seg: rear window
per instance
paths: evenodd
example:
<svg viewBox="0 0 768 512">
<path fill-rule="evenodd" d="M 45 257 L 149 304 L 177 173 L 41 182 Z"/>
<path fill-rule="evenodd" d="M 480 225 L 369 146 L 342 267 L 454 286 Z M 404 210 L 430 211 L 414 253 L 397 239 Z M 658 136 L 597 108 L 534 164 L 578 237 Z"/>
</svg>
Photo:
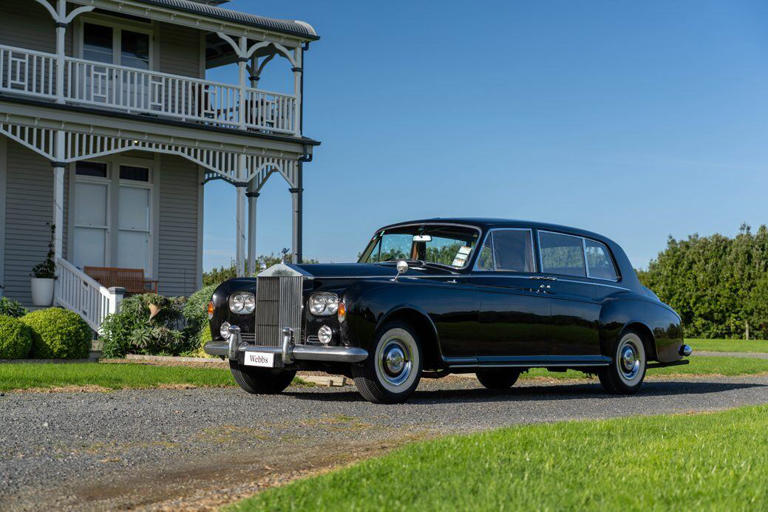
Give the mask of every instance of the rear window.
<svg viewBox="0 0 768 512">
<path fill-rule="evenodd" d="M 585 239 L 585 249 L 587 264 L 588 276 L 592 278 L 611 280 L 617 280 L 618 278 L 613 259 L 607 247 L 603 243 L 592 240 Z"/>
<path fill-rule="evenodd" d="M 586 266 L 584 258 L 584 248 L 582 238 L 575 236 L 541 231 L 539 234 L 539 240 L 541 256 L 542 272 L 571 276 L 586 277 Z"/>
</svg>

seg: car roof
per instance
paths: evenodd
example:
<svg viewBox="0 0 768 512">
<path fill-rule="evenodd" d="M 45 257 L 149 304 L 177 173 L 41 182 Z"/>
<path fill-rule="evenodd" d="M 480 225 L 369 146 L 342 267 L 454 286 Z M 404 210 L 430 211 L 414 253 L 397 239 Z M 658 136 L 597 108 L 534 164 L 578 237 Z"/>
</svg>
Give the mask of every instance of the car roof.
<svg viewBox="0 0 768 512">
<path fill-rule="evenodd" d="M 432 223 L 468 225 L 482 229 L 483 231 L 495 228 L 532 228 L 540 230 L 548 230 L 588 237 L 612 243 L 613 241 L 602 235 L 586 230 L 578 228 L 555 224 L 523 220 L 495 218 L 465 217 L 457 217 L 445 218 L 435 217 L 437 218 L 420 219 L 400 222 L 382 227 L 379 231 L 385 229 L 414 224 L 428 224 Z"/>
</svg>

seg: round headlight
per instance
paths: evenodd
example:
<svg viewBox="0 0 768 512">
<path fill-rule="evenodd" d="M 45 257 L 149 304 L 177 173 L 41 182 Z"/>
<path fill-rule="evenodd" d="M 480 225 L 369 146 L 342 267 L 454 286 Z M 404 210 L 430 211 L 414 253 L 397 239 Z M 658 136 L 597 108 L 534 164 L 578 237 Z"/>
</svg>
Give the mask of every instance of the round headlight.
<svg viewBox="0 0 768 512">
<path fill-rule="evenodd" d="M 309 309 L 312 314 L 318 316 L 327 316 L 335 314 L 338 310 L 339 298 L 335 293 L 321 292 L 323 293 L 317 293 L 310 296 L 309 303 Z"/>
<path fill-rule="evenodd" d="M 228 340 L 230 336 L 229 327 L 230 329 L 231 324 L 225 321 L 221 324 L 220 329 L 220 334 L 223 339 Z"/>
<path fill-rule="evenodd" d="M 255 298 L 253 294 L 249 292 L 238 292 L 230 296 L 229 301 L 229 307 L 231 312 L 238 314 L 251 314 L 255 309 Z"/>
<path fill-rule="evenodd" d="M 333 332 L 331 328 L 326 325 L 322 325 L 318 331 L 318 339 L 322 344 L 327 345 L 331 342 L 333 336 Z"/>
</svg>

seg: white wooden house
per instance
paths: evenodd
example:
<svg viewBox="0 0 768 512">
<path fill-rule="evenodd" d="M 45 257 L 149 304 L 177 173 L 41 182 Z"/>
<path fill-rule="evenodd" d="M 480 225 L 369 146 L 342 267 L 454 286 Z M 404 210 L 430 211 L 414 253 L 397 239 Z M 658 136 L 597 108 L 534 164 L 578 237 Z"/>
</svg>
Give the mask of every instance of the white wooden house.
<svg viewBox="0 0 768 512">
<path fill-rule="evenodd" d="M 158 0 L 0 0 L 0 294 L 30 304 L 30 267 L 45 258 L 53 222 L 57 271 L 55 303 L 79 312 L 95 329 L 120 298 L 82 272 L 85 266 L 143 269 L 146 277 L 158 281 L 161 295 L 187 295 L 201 286 L 204 182 L 220 178 L 235 186 L 237 243 L 234 252 L 241 275 L 249 262 L 254 269 L 257 199 L 260 188 L 273 172 L 285 178 L 293 199 L 293 246 L 295 257 L 301 259 L 302 169 L 318 143 L 302 134 L 303 59 L 310 42 L 319 38 L 306 22 L 272 19 L 221 8 L 222 1 Z M 259 90 L 259 78 L 265 64 L 286 59 L 285 72 L 293 74 L 293 90 L 282 93 Z M 237 63 L 228 84 L 206 80 L 207 69 Z"/>
</svg>

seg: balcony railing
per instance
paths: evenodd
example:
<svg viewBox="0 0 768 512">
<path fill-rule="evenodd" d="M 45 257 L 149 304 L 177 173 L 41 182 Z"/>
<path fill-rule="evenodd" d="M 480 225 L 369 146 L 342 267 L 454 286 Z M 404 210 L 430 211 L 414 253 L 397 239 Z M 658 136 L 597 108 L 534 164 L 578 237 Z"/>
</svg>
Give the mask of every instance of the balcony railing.
<svg viewBox="0 0 768 512">
<path fill-rule="evenodd" d="M 63 100 L 70 104 L 109 108 L 133 113 L 150 114 L 211 125 L 298 135 L 296 117 L 296 98 L 290 95 L 231 85 L 204 80 L 66 57 L 64 68 Z M 57 55 L 0 45 L 0 91 L 57 100 Z M 241 94 L 245 96 L 244 111 L 241 116 Z"/>
</svg>

